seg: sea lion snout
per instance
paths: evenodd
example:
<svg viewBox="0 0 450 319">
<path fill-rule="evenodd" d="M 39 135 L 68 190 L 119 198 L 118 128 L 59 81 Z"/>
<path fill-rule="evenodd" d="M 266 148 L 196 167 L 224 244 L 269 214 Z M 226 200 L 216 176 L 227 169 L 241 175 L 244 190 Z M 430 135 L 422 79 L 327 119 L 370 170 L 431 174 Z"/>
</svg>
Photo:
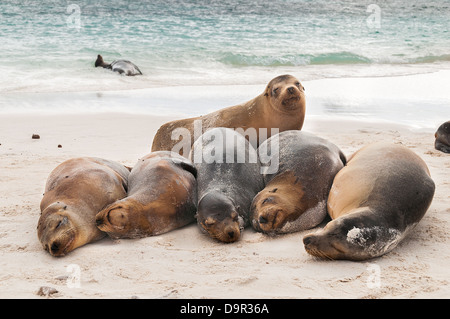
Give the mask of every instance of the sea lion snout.
<svg viewBox="0 0 450 319">
<path fill-rule="evenodd" d="M 287 90 L 290 94 L 294 94 L 296 90 L 296 88 L 292 86 L 287 89 Z"/>
<path fill-rule="evenodd" d="M 282 217 L 285 215 L 284 210 L 277 206 L 270 206 L 272 207 L 267 207 L 263 209 L 256 214 L 258 215 L 254 217 L 254 221 L 256 227 L 263 232 L 268 233 L 272 232 L 280 228 L 283 223 L 284 218 Z"/>
<path fill-rule="evenodd" d="M 58 214 L 50 214 L 52 215 L 47 215 L 44 219 L 40 221 L 38 228 L 38 235 L 44 250 L 46 250 L 52 255 L 57 257 L 66 255 L 65 254 L 69 251 L 70 247 L 73 242 L 75 238 L 76 232 L 71 222 L 67 216 Z"/>
</svg>

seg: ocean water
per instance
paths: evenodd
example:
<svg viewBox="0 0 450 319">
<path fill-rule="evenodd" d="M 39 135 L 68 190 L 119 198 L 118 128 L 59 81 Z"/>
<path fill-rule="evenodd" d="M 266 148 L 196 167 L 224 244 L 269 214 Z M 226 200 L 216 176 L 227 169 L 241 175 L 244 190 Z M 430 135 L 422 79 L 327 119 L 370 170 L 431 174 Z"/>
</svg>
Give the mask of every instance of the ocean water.
<svg viewBox="0 0 450 319">
<path fill-rule="evenodd" d="M 450 0 L 391 1 L 257 0 L 253 1 L 237 0 L 168 0 L 136 1 L 114 0 L 109 1 L 89 0 L 58 1 L 44 0 L 1 0 L 0 5 L 0 112 L 39 110 L 129 110 L 142 112 L 169 113 L 186 112 L 192 114 L 204 112 L 205 100 L 213 102 L 215 95 L 202 94 L 178 99 L 175 92 L 168 103 L 158 88 L 200 86 L 229 86 L 237 88 L 222 97 L 232 102 L 248 97 L 244 93 L 260 91 L 268 81 L 279 74 L 290 73 L 307 82 L 332 78 L 408 76 L 450 70 Z M 124 77 L 93 66 L 97 54 L 101 54 L 107 62 L 117 59 L 128 59 L 138 65 L 145 75 L 137 77 Z M 438 103 L 450 104 L 450 97 L 436 99 L 424 92 L 423 99 L 434 105 Z M 116 91 L 147 90 L 147 95 L 141 92 L 132 95 L 136 102 L 134 109 L 127 101 L 131 94 Z M 197 98 L 199 103 L 182 104 L 186 98 Z M 74 106 L 56 93 L 69 94 Z M 91 92 L 80 97 L 77 92 Z M 440 73 L 438 83 L 446 73 Z M 149 101 L 155 94 L 161 97 Z"/>
</svg>

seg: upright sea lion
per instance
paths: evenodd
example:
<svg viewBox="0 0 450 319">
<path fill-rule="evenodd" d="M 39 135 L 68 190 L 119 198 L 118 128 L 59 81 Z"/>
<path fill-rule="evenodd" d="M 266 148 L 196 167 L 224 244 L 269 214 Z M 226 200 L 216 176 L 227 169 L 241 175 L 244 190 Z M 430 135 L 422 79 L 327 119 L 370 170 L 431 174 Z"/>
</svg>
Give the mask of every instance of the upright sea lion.
<svg viewBox="0 0 450 319">
<path fill-rule="evenodd" d="M 446 121 L 448 122 L 443 123 L 438 129 L 435 134 L 435 149 L 439 150 L 446 153 L 450 153 L 450 121 Z"/>
<path fill-rule="evenodd" d="M 362 148 L 354 154 L 347 164 L 336 176 L 332 186 L 328 200 L 328 211 L 332 220 L 322 230 L 304 237 L 305 250 L 312 255 L 325 258 L 336 259 L 363 260 L 380 256 L 394 249 L 398 244 L 415 226 L 423 217 L 431 203 L 434 194 L 435 186 L 425 162 L 416 154 L 404 146 L 386 143 L 376 143 Z"/>
<path fill-rule="evenodd" d="M 96 221 L 99 228 L 113 238 L 137 238 L 161 234 L 186 225 L 194 221 L 197 201 L 196 191 L 196 170 L 190 161 L 176 153 L 165 151 L 151 153 L 142 158 L 132 169 L 128 179 L 128 196 L 108 206 L 96 215 Z"/>
<path fill-rule="evenodd" d="M 228 128 L 215 128 L 204 133 L 194 144 L 190 156 L 198 172 L 197 180 L 198 198 L 197 221 L 200 229 L 208 233 L 211 237 L 223 242 L 233 242 L 239 239 L 242 231 L 249 223 L 249 212 L 252 199 L 263 186 L 263 179 L 261 173 L 256 151 L 242 135 Z"/>
<path fill-rule="evenodd" d="M 303 125 L 305 113 L 305 99 L 304 88 L 296 78 L 290 75 L 282 75 L 271 80 L 266 87 L 263 93 L 248 102 L 234 106 L 225 108 L 203 116 L 173 121 L 162 125 L 157 132 L 153 140 L 152 151 L 164 150 L 175 151 L 186 157 L 189 155 L 189 151 L 196 138 L 208 129 L 216 127 L 224 127 L 236 129 L 242 129 L 244 134 L 254 134 L 256 137 L 256 141 L 250 140 L 254 148 L 257 148 L 259 144 L 272 135 L 272 129 L 278 129 L 277 133 L 286 130 L 300 130 Z M 183 129 L 187 130 L 188 134 L 182 134 L 178 129 Z M 201 120 L 201 124 L 198 129 L 194 122 Z M 261 134 L 260 129 L 266 129 Z"/>
<path fill-rule="evenodd" d="M 279 163 L 279 169 L 275 172 L 264 174 L 265 188 L 257 194 L 253 201 L 251 208 L 252 222 L 253 227 L 258 231 L 272 234 L 294 232 L 312 228 L 320 223 L 327 215 L 326 203 L 333 180 L 338 171 L 343 168 L 346 162 L 345 156 L 337 146 L 326 140 L 309 133 L 295 130 L 280 133 L 266 140 L 258 149 L 259 157 L 263 167 L 267 167 L 274 162 Z M 267 151 L 271 151 L 269 157 Z M 263 161 L 264 157 L 268 158 Z"/>
<path fill-rule="evenodd" d="M 116 60 L 109 64 L 104 62 L 102 55 L 98 55 L 97 59 L 95 62 L 95 67 L 102 67 L 108 69 L 110 69 L 115 72 L 129 76 L 142 75 L 142 73 L 137 66 L 133 63 L 127 60 Z"/>
<path fill-rule="evenodd" d="M 63 256 L 76 248 L 99 239 L 106 235 L 95 226 L 95 215 L 106 206 L 126 196 L 127 186 L 127 179 L 130 171 L 122 165 L 105 159 L 85 157 L 67 160 L 55 168 L 51 173 L 46 183 L 45 192 L 40 204 L 41 214 L 37 227 L 38 237 L 44 248 L 53 256 Z"/>
</svg>

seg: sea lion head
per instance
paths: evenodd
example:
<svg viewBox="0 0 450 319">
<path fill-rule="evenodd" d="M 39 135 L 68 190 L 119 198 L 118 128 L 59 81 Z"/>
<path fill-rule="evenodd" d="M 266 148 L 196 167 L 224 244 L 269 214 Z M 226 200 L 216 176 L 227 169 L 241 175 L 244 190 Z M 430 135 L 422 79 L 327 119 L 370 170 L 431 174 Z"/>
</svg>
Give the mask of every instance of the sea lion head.
<svg viewBox="0 0 450 319">
<path fill-rule="evenodd" d="M 109 205 L 99 212 L 96 216 L 96 226 L 102 231 L 107 233 L 110 237 L 115 239 L 120 238 L 137 238 L 142 237 L 141 233 L 142 227 L 139 218 L 141 217 L 139 203 L 129 198 L 125 198 Z M 148 226 L 150 223 L 142 223 Z"/>
<path fill-rule="evenodd" d="M 303 193 L 301 189 L 297 192 L 293 183 L 289 183 L 286 179 L 286 183 L 271 183 L 254 197 L 251 207 L 252 224 L 255 230 L 269 234 L 283 233 L 285 232 L 284 227 L 286 223 L 301 215 L 301 207 L 297 204 L 302 202 L 298 199 L 302 197 Z"/>
<path fill-rule="evenodd" d="M 52 255 L 58 257 L 63 256 L 78 247 L 82 245 L 80 228 L 77 222 L 74 218 L 75 214 L 72 214 L 70 207 L 61 202 L 57 202 L 47 207 L 42 213 L 39 220 L 37 229 L 38 231 L 38 237 L 44 248 L 46 250 Z"/>
<path fill-rule="evenodd" d="M 298 79 L 293 76 L 289 75 L 281 75 L 271 80 L 268 84 L 264 92 L 265 97 L 273 107 L 276 110 L 284 113 L 289 112 L 296 111 L 300 111 L 305 112 L 305 89 L 302 85 Z"/>
<path fill-rule="evenodd" d="M 447 121 L 441 125 L 435 133 L 435 139 L 436 137 L 435 144 L 435 148 L 446 153 L 450 153 L 450 121 Z"/>
<path fill-rule="evenodd" d="M 111 69 L 111 65 L 107 63 L 105 63 L 102 56 L 100 55 L 98 55 L 96 60 L 95 63 L 95 67 L 101 67 L 109 69 Z"/>
<path fill-rule="evenodd" d="M 221 192 L 210 192 L 202 197 L 198 204 L 197 219 L 201 229 L 206 232 L 212 237 L 220 241 L 228 243 L 237 241 L 240 237 L 241 232 L 244 224 L 242 217 L 239 216 L 238 210 L 231 199 Z"/>
<path fill-rule="evenodd" d="M 303 238 L 304 247 L 307 252 L 314 256 L 334 260 L 338 259 L 359 260 L 363 260 L 380 256 L 395 247 L 402 237 L 402 233 L 398 229 L 384 227 L 380 224 L 376 214 L 372 214 L 369 210 L 361 214 L 356 213 L 352 216 L 351 214 L 343 216 L 331 221 L 321 230 L 315 233 L 307 235 Z"/>
<path fill-rule="evenodd" d="M 95 67 L 98 67 L 103 65 L 104 63 L 103 59 L 101 55 L 98 55 L 97 60 L 95 62 Z"/>
<path fill-rule="evenodd" d="M 278 175 L 268 182 L 265 188 L 254 197 L 251 207 L 252 225 L 255 230 L 269 235 L 286 233 L 308 229 L 316 226 L 326 217 L 326 208 L 325 201 L 320 202 L 316 195 L 306 194 L 312 191 L 305 189 L 300 178 L 290 171 L 286 171 Z"/>
</svg>

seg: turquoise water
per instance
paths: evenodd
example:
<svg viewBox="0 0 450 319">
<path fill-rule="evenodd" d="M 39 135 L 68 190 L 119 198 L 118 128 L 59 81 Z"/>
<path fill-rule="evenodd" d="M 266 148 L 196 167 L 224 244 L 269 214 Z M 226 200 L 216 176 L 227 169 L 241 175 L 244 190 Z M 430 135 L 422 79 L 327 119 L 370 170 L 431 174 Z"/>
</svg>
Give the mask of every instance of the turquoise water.
<svg viewBox="0 0 450 319">
<path fill-rule="evenodd" d="M 179 0 L 133 1 L 118 0 L 106 1 L 1 0 L 0 5 L 0 38 L 2 50 L 0 65 L 3 74 L 0 86 L 2 92 L 30 90 L 39 91 L 39 83 L 56 78 L 66 80 L 65 74 L 80 80 L 71 80 L 73 89 L 85 87 L 79 83 L 91 70 L 96 54 L 102 54 L 107 62 L 121 57 L 132 60 L 148 75 L 153 75 L 154 80 L 146 78 L 145 84 L 136 84 L 140 88 L 168 82 L 179 84 L 189 83 L 192 78 L 210 83 L 216 77 L 222 83 L 240 83 L 233 75 L 245 69 L 282 69 L 306 66 L 391 65 L 442 63 L 450 62 L 450 1 L 342 1 L 273 0 L 251 1 L 210 0 L 184 1 Z M 41 85 L 47 90 L 71 90 L 63 84 L 52 83 L 53 87 L 48 85 Z M 311 72 L 309 68 L 304 76 L 328 76 L 329 70 Z M 248 83 L 253 79 L 245 76 L 242 81 Z"/>
<path fill-rule="evenodd" d="M 118 0 L 106 1 L 82 0 L 77 1 L 21 0 L 1 0 L 0 5 L 0 40 L 2 53 L 0 57 L 0 94 L 8 94 L 7 98 L 0 99 L 0 110 L 12 105 L 4 105 L 24 93 L 99 91 L 112 91 L 185 85 L 263 85 L 272 78 L 283 73 L 290 73 L 305 81 L 328 78 L 403 75 L 426 73 L 450 69 L 450 0 L 418 1 L 354 1 L 262 0 L 258 1 L 204 0 L 191 1 L 173 0 L 133 1 Z M 92 67 L 97 54 L 102 54 L 106 62 L 121 58 L 132 60 L 145 74 L 141 77 L 128 78 Z M 19 107 L 31 107 L 28 102 Z"/>
</svg>

